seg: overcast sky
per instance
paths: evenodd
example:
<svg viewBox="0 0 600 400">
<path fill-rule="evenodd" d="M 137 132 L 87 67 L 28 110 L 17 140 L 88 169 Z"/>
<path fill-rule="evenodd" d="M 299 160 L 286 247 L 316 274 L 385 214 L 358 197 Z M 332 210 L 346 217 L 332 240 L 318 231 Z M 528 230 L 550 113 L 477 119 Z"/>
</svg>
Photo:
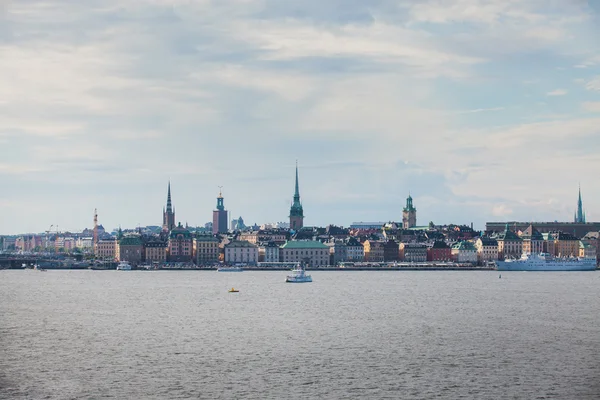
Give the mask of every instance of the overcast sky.
<svg viewBox="0 0 600 400">
<path fill-rule="evenodd" d="M 0 234 L 46 231 L 51 224 L 72 232 L 91 226 L 95 207 L 105 228 L 161 225 L 169 178 L 178 222 L 199 225 L 211 220 L 220 184 L 223 188 L 226 208 L 249 224 L 287 220 L 294 187 L 294 164 L 298 158 L 305 225 L 348 225 L 354 221 L 399 221 L 406 196 L 412 194 L 419 224 L 471 223 L 482 229 L 486 220 L 573 220 L 579 182 L 589 220 L 600 220 L 600 68 L 600 12 L 597 1 L 565 0 L 302 0 L 90 0 L 0 1 Z"/>
</svg>

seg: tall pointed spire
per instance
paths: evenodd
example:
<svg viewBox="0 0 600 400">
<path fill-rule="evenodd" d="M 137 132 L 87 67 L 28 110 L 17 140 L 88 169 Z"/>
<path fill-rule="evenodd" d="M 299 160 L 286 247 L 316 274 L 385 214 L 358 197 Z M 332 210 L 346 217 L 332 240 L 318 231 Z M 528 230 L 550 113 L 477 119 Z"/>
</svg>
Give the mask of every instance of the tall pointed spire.
<svg viewBox="0 0 600 400">
<path fill-rule="evenodd" d="M 296 160 L 295 183 L 295 191 L 290 211 L 290 228 L 294 230 L 299 229 L 303 227 L 303 219 L 304 217 L 302 204 L 300 200 L 299 186 L 298 171 L 298 164 Z"/>
<path fill-rule="evenodd" d="M 172 205 L 171 190 L 170 179 L 168 185 L 168 193 L 167 198 L 166 211 L 163 207 L 163 231 L 169 232 L 171 230 L 175 227 L 175 210 Z"/>
<path fill-rule="evenodd" d="M 298 163 L 296 159 L 296 169 L 295 184 L 295 188 L 294 201 L 299 201 L 300 199 L 299 188 L 298 169 Z"/>
<path fill-rule="evenodd" d="M 574 222 L 579 223 L 585 223 L 585 216 L 583 210 L 582 201 L 581 190 L 581 186 L 579 185 L 578 199 L 577 206 L 576 217 Z"/>
<path fill-rule="evenodd" d="M 171 212 L 172 211 L 172 207 L 171 192 L 170 180 L 169 179 L 168 188 L 167 206 L 167 212 Z"/>
</svg>

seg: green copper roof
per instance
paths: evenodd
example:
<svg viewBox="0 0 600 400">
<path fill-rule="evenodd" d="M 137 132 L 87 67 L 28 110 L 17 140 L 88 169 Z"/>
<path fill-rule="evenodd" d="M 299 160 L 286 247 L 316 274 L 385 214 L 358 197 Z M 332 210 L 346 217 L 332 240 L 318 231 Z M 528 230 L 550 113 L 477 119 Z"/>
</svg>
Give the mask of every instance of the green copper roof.
<svg viewBox="0 0 600 400">
<path fill-rule="evenodd" d="M 456 243 L 452 246 L 452 249 L 463 250 L 475 251 L 477 250 L 473 243 L 472 243 L 468 241 L 464 241 Z"/>
<path fill-rule="evenodd" d="M 329 247 L 318 241 L 301 240 L 303 241 L 289 241 L 280 247 L 286 249 L 327 249 Z"/>
<path fill-rule="evenodd" d="M 192 236 L 191 232 L 187 229 L 183 227 L 181 223 L 179 223 L 179 225 L 171 230 L 170 237 L 170 238 L 175 239 L 179 235 L 183 235 L 184 238 L 188 239 L 192 237 Z"/>
<path fill-rule="evenodd" d="M 140 246 L 143 244 L 141 239 L 139 236 L 135 235 L 129 235 L 120 240 L 119 245 L 122 246 Z"/>
</svg>

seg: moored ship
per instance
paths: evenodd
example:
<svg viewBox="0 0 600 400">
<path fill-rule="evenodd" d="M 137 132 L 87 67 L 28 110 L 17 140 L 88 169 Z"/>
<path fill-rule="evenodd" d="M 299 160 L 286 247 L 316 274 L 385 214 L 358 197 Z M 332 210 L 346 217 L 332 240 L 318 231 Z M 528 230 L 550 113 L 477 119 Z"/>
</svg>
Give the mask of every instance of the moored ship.
<svg viewBox="0 0 600 400">
<path fill-rule="evenodd" d="M 592 271 L 596 269 L 596 259 L 588 257 L 583 258 L 567 257 L 563 258 L 559 257 L 555 257 L 548 253 L 541 253 L 537 254 L 523 254 L 521 258 L 517 260 L 496 261 L 498 271 Z"/>
</svg>

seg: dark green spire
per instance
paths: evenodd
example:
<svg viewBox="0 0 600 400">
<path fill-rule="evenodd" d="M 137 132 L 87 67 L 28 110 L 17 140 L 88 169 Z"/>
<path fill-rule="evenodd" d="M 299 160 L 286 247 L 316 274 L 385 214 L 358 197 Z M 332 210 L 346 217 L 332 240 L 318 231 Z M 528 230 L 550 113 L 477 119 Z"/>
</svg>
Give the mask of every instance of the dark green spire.
<svg viewBox="0 0 600 400">
<path fill-rule="evenodd" d="M 290 211 L 290 217 L 294 216 L 299 217 L 303 217 L 303 208 L 300 199 L 299 187 L 298 170 L 298 166 L 296 161 L 296 166 L 295 187 L 295 191 L 293 199 L 293 202 Z"/>
<path fill-rule="evenodd" d="M 577 210 L 575 220 L 574 222 L 579 223 L 585 223 L 585 215 L 583 211 L 582 200 L 581 191 L 581 187 L 579 187 L 579 193 L 578 197 Z"/>
</svg>

